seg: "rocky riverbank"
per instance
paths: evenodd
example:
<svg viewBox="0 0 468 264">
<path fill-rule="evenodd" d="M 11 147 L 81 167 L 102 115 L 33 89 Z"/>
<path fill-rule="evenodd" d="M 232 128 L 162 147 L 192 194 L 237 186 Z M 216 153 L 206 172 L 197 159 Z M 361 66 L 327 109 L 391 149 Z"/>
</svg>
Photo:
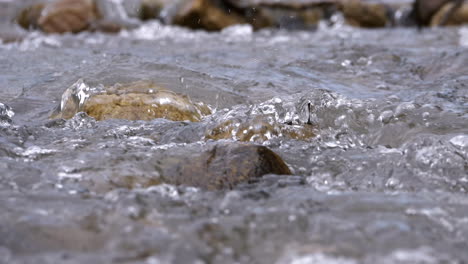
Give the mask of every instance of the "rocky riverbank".
<svg viewBox="0 0 468 264">
<path fill-rule="evenodd" d="M 418 1 L 414 3 L 410 0 L 382 0 L 378 1 L 362 0 L 345 1 L 341 0 L 292 0 L 274 1 L 264 0 L 260 1 L 200 0 L 179 0 L 175 1 L 155 0 L 142 0 L 122 3 L 104 0 L 46 0 L 33 2 L 27 1 L 11 3 L 9 15 L 16 13 L 10 20 L 15 21 L 25 29 L 37 29 L 51 33 L 78 32 L 85 30 L 112 32 L 136 27 L 141 21 L 155 19 L 159 20 L 166 24 L 171 24 L 196 29 L 215 31 L 238 24 L 250 24 L 256 30 L 264 28 L 301 29 L 315 29 L 320 21 L 332 24 L 336 20 L 336 16 L 342 16 L 345 22 L 354 26 L 368 28 L 378 28 L 400 26 L 412 26 L 417 24 L 421 26 L 458 25 L 468 23 L 468 3 L 457 4 L 453 1 L 432 0 L 426 2 Z"/>
</svg>

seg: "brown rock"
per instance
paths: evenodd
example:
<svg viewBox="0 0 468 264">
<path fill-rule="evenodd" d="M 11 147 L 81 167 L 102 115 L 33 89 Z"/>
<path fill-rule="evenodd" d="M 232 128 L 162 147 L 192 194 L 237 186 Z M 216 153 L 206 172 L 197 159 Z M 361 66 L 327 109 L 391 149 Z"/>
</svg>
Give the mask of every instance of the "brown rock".
<svg viewBox="0 0 468 264">
<path fill-rule="evenodd" d="M 179 94 L 159 87 L 153 83 L 148 81 L 140 81 L 124 85 L 118 84 L 105 89 L 105 93 L 89 94 L 89 89 L 83 81 L 79 80 L 64 92 L 60 107 L 52 114 L 51 118 L 71 118 L 78 112 L 83 111 L 97 120 L 113 119 L 142 120 L 151 120 L 157 118 L 164 118 L 176 121 L 184 121 L 186 120 L 194 122 L 199 121 L 206 115 L 212 114 L 210 108 L 206 105 L 200 102 L 194 103 L 188 96 Z"/>
<path fill-rule="evenodd" d="M 145 120 L 151 120 L 157 118 L 163 118 L 176 121 L 189 121 L 196 122 L 201 120 L 203 116 L 211 113 L 210 109 L 202 103 L 193 103 L 188 96 L 179 94 L 156 86 L 150 82 L 141 81 L 125 85 L 117 84 L 107 89 L 107 94 L 100 94 L 90 97 L 84 105 L 84 112 L 98 120 L 112 119 Z"/>
<path fill-rule="evenodd" d="M 413 4 L 412 10 L 410 14 L 410 18 L 414 20 L 418 26 L 428 26 L 431 22 L 432 17 L 445 5 L 449 3 L 454 3 L 456 6 L 460 6 L 463 0 L 415 0 Z"/>
<path fill-rule="evenodd" d="M 211 139 L 215 140 L 224 139 L 231 139 L 246 142 L 254 142 L 261 143 L 272 138 L 279 137 L 283 137 L 291 139 L 304 140 L 308 140 L 314 137 L 315 135 L 311 126 L 306 124 L 304 125 L 289 125 L 278 123 L 267 116 L 255 116 L 246 120 L 236 119 L 230 119 L 212 128 L 208 129 L 205 135 L 205 139 Z"/>
<path fill-rule="evenodd" d="M 441 8 L 432 18 L 430 24 L 432 26 L 446 25 L 447 26 L 460 25 L 468 23 L 468 3 L 464 3 L 458 7 L 456 3 L 448 3 Z"/>
<path fill-rule="evenodd" d="M 202 28 L 210 31 L 219 30 L 232 25 L 246 23 L 246 19 L 235 13 L 217 6 L 213 0 L 187 0 L 181 5 L 172 21 L 175 24 L 195 29 L 199 29 Z"/>
<path fill-rule="evenodd" d="M 288 167 L 278 155 L 266 147 L 261 146 L 237 143 L 226 143 L 222 144 L 218 143 L 210 147 L 206 151 L 186 157 L 170 157 L 157 161 L 162 170 L 162 175 L 165 182 L 177 185 L 186 185 L 204 188 L 210 190 L 232 188 L 236 185 L 243 182 L 248 182 L 267 174 L 291 175 L 291 173 Z"/>
<path fill-rule="evenodd" d="M 45 32 L 50 33 L 60 33 L 71 32 L 76 33 L 84 30 L 89 27 L 90 23 L 96 20 L 97 14 L 93 0 L 60 0 L 46 4 L 41 12 L 38 22 L 39 27 Z"/>
<path fill-rule="evenodd" d="M 200 121 L 202 117 L 202 112 L 197 105 L 192 103 L 188 97 L 177 94 L 171 91 L 157 91 L 151 94 L 129 93 L 120 95 L 112 94 L 95 95 L 90 98 L 84 106 L 84 110 L 88 115 L 93 117 L 97 120 L 114 119 L 141 120 L 151 120 L 157 118 L 163 118 L 176 121 L 183 121 L 187 120 L 193 122 Z"/>
<path fill-rule="evenodd" d="M 387 15 L 387 8 L 384 4 L 380 4 L 368 3 L 358 0 L 353 0 L 349 1 L 343 1 L 340 8 L 342 11 L 348 23 L 354 26 L 374 28 L 379 27 L 385 27 L 390 21 Z"/>
</svg>

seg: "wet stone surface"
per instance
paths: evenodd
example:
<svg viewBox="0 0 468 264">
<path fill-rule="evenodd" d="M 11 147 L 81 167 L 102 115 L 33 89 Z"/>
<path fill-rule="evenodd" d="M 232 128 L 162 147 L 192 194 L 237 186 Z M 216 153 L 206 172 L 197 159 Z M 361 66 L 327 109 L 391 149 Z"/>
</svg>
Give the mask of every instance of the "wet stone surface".
<svg viewBox="0 0 468 264">
<path fill-rule="evenodd" d="M 23 39 L 0 43 L 0 234 L 0 263 L 24 264 L 87 263 L 245 263 L 274 264 L 305 263 L 444 263 L 463 264 L 467 261 L 468 161 L 468 29 L 464 27 L 429 28 L 419 31 L 414 28 L 390 28 L 367 30 L 347 25 L 343 16 L 336 16 L 333 24 L 319 22 L 316 30 L 291 31 L 272 29 L 255 30 L 251 25 L 230 26 L 219 32 L 197 31 L 153 21 L 143 22 L 140 26 L 113 34 L 86 31 L 76 34 L 45 34 L 38 31 L 22 31 Z M 139 118 L 99 118 L 83 110 L 91 100 L 114 98 L 128 101 L 128 95 L 154 100 L 156 95 L 195 108 L 197 120 L 147 117 L 147 104 L 138 105 Z M 109 113 L 118 113 L 116 100 L 112 99 L 100 111 L 109 107 Z M 197 102 L 203 102 L 212 113 L 205 112 Z M 15 31 L 16 27 L 6 22 L 5 27 Z M 125 116 L 129 108 L 119 112 Z"/>
<path fill-rule="evenodd" d="M 163 118 L 176 121 L 200 121 L 205 116 L 211 114 L 210 107 L 201 102 L 193 103 L 186 95 L 182 95 L 159 87 L 153 83 L 148 81 L 139 81 L 127 84 L 116 84 L 107 88 L 91 88 L 80 79 L 66 90 L 63 95 L 59 106 L 50 117 L 53 118 L 72 118 L 77 112 L 84 112 L 97 120 L 114 119 L 139 120 L 151 120 L 157 118 Z"/>
</svg>

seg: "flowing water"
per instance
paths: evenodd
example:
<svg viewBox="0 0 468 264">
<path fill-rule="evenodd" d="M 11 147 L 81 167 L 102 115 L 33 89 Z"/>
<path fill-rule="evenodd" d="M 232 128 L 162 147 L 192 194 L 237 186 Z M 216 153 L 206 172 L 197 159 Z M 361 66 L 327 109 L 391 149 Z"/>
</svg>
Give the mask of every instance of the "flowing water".
<svg viewBox="0 0 468 264">
<path fill-rule="evenodd" d="M 138 28 L 115 35 L 92 33 L 46 35 L 36 32 L 27 33 L 22 41 L 0 43 L 0 263 L 334 263 L 468 263 L 468 28 L 460 27 L 418 30 L 405 28 L 370 30 L 352 28 L 338 23 L 333 26 L 322 25 L 315 31 L 252 30 L 251 26 L 241 25 L 210 33 L 147 22 Z M 239 185 L 231 190 L 209 191 L 188 186 L 128 184 L 129 179 L 138 181 L 159 177 L 156 159 L 172 148 L 187 153 L 197 151 L 208 142 L 206 130 L 226 120 L 245 120 L 254 115 L 268 115 L 273 122 L 303 126 L 311 122 L 316 137 L 295 139 L 278 135 L 262 135 L 261 140 L 249 139 L 268 147 L 280 155 L 290 167 L 293 176 L 268 175 L 254 182 Z M 161 86 L 210 105 L 214 113 L 199 122 L 179 122 L 160 119 L 149 121 L 106 120 L 101 122 L 80 112 L 68 120 L 49 118 L 67 89 L 80 79 L 90 88 L 148 79 Z"/>
</svg>

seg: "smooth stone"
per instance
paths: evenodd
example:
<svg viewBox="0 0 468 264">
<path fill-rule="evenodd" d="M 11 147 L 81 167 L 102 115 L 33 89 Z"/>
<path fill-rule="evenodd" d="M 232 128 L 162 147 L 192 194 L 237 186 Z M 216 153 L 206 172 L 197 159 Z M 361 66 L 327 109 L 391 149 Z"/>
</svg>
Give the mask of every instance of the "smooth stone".
<svg viewBox="0 0 468 264">
<path fill-rule="evenodd" d="M 157 164 L 161 169 L 161 174 L 164 182 L 176 185 L 186 185 L 211 190 L 226 189 L 230 189 L 240 183 L 247 183 L 266 174 L 291 175 L 291 171 L 281 158 L 271 150 L 264 146 L 239 143 L 216 143 L 203 152 L 193 152 L 193 154 L 188 156 L 171 156 L 158 160 Z"/>
<path fill-rule="evenodd" d="M 215 140 L 226 139 L 230 139 L 245 142 L 251 142 L 262 143 L 270 139 L 280 137 L 305 141 L 309 140 L 315 136 L 312 126 L 307 124 L 299 125 L 290 125 L 278 123 L 267 116 L 255 116 L 244 120 L 238 119 L 230 119 L 219 124 L 214 127 L 208 129 L 205 134 L 205 139 L 207 140 L 211 139 Z"/>
<path fill-rule="evenodd" d="M 61 118 L 70 119 L 78 112 L 84 111 L 90 116 L 98 120 L 115 119 L 138 120 L 151 120 L 157 118 L 163 118 L 175 121 L 187 121 L 198 122 L 205 116 L 211 114 L 210 108 L 202 102 L 194 102 L 187 96 L 170 91 L 157 86 L 152 82 L 148 81 L 139 81 L 127 84 L 116 84 L 110 87 L 103 89 L 103 91 L 92 94 L 89 87 L 81 80 L 79 80 L 65 91 L 62 97 L 62 101 L 60 107 L 51 116 L 51 118 Z"/>
<path fill-rule="evenodd" d="M 157 118 L 163 118 L 175 121 L 189 121 L 196 122 L 201 120 L 203 115 L 199 106 L 192 103 L 190 99 L 186 96 L 175 93 L 171 91 L 157 91 L 152 94 L 130 93 L 121 95 L 111 94 L 97 95 L 90 98 L 84 106 L 84 110 L 88 115 L 93 117 L 97 120 L 114 119 L 141 120 L 151 120 Z"/>
</svg>

